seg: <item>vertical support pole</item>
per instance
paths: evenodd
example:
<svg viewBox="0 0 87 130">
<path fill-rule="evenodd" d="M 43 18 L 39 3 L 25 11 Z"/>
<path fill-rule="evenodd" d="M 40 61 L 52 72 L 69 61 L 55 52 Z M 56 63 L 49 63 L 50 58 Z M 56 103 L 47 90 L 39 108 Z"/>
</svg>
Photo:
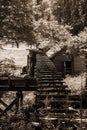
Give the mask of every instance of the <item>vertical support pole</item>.
<svg viewBox="0 0 87 130">
<path fill-rule="evenodd" d="M 23 106 L 23 94 L 21 90 L 20 92 L 20 108 L 24 107 Z"/>
<path fill-rule="evenodd" d="M 72 75 L 74 75 L 75 74 L 74 69 L 74 58 L 72 54 L 72 66 L 71 64 L 72 68 Z"/>
<path fill-rule="evenodd" d="M 66 74 L 66 64 L 64 60 L 63 64 L 64 70 L 64 78 Z"/>
<path fill-rule="evenodd" d="M 30 68 L 30 64 L 29 59 L 29 55 L 27 55 L 27 73 L 29 76 L 30 70 L 29 72 Z"/>
<path fill-rule="evenodd" d="M 31 76 L 29 77 L 34 77 L 34 70 L 36 63 L 36 52 L 33 50 L 29 50 L 28 60 L 27 64 L 28 63 L 27 67 L 28 65 L 28 74 Z"/>
<path fill-rule="evenodd" d="M 15 107 L 16 105 L 16 110 L 15 114 L 17 114 L 19 109 L 19 94 L 20 93 L 16 92 L 16 100 Z"/>
<path fill-rule="evenodd" d="M 87 89 L 87 52 L 85 55 L 85 64 L 86 68 L 85 66 L 86 72 L 86 84 L 85 89 Z"/>
<path fill-rule="evenodd" d="M 81 77 L 81 101 L 80 105 L 81 103 L 80 107 L 81 111 L 80 109 L 81 121 L 81 127 L 80 125 L 81 129 L 82 130 L 82 75 Z"/>
<path fill-rule="evenodd" d="M 16 94 L 16 113 L 22 109 L 23 105 L 23 95 L 22 91 L 18 91 Z"/>
</svg>

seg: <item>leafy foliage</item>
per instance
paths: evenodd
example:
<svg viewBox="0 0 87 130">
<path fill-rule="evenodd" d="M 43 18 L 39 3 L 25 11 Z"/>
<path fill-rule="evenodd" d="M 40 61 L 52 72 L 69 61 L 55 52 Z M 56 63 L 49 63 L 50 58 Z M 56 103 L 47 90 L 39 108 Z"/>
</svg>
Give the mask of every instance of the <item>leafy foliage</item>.
<svg viewBox="0 0 87 130">
<path fill-rule="evenodd" d="M 7 0 L 1 0 L 0 3 L 0 29 L 1 27 L 0 37 L 4 37 L 5 36 L 9 39 L 11 39 L 15 41 L 16 41 L 17 47 L 19 46 L 18 43 L 18 41 L 25 41 L 29 42 L 29 40 L 32 44 L 34 37 L 32 31 L 33 30 L 32 15 L 32 9 L 31 2 L 27 0 L 11 0 L 5 1 Z"/>
<path fill-rule="evenodd" d="M 6 0 L 1 0 L 0 3 L 0 26 L 1 28 L 0 37 L 8 38 L 8 41 L 6 42 L 11 42 L 13 45 L 15 40 L 17 47 L 19 46 L 19 42 L 22 41 L 22 42 L 25 41 L 29 44 L 33 44 L 34 43 L 38 46 L 42 44 L 44 44 L 41 46 L 48 46 L 47 50 L 56 44 L 60 46 L 60 47 L 67 46 L 79 46 L 79 45 L 84 43 L 85 46 L 86 40 L 86 32 L 84 28 L 85 27 L 87 22 L 86 23 L 87 16 L 86 18 L 87 13 L 86 4 L 87 4 L 86 0 L 77 1 L 77 0 L 71 1 L 73 0 L 56 0 L 52 1 L 42 0 L 44 1 L 38 0 L 39 1 L 32 0 L 34 1 L 26 0 L 12 0 L 4 1 Z M 82 29 L 84 31 L 79 34 L 79 33 Z M 75 36 L 71 35 L 73 34 L 77 34 Z"/>
<path fill-rule="evenodd" d="M 35 33 L 36 40 L 39 46 L 42 47 L 46 48 L 46 50 L 54 46 L 59 46 L 60 48 L 67 47 L 68 50 L 72 53 L 78 50 L 83 46 L 84 49 L 86 46 L 87 36 L 86 29 L 85 25 L 86 26 L 85 22 L 86 18 L 85 19 L 86 12 L 84 11 L 84 16 L 83 14 L 83 10 L 87 10 L 86 9 L 86 1 L 84 0 L 79 1 L 73 0 L 75 1 L 65 0 L 55 0 L 50 2 L 46 0 L 41 2 L 37 5 L 36 3 L 34 10 L 34 15 L 36 16 L 37 13 L 38 19 L 39 20 L 35 19 L 34 24 L 34 35 Z M 56 47 L 55 51 L 59 50 Z M 72 35 L 75 34 L 77 35 Z"/>
<path fill-rule="evenodd" d="M 81 1 L 75 0 L 56 0 L 58 1 L 54 2 L 54 7 L 55 7 L 57 8 L 53 8 L 53 12 L 59 22 L 64 24 L 68 24 L 72 26 L 73 28 L 71 32 L 75 35 L 79 33 L 79 31 L 83 30 L 85 26 L 86 28 L 87 24 L 87 1 L 85 0 L 79 0 Z"/>
<path fill-rule="evenodd" d="M 4 77 L 8 76 L 14 72 L 15 72 L 16 69 L 14 59 L 10 59 L 6 58 L 5 59 L 0 61 L 0 78 L 2 76 L 6 76 Z"/>
</svg>

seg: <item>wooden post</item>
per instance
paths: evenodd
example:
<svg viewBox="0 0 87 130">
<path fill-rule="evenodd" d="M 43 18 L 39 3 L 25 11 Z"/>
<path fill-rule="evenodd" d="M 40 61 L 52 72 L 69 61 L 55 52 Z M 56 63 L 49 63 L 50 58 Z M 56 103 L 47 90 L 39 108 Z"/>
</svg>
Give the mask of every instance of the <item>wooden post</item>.
<svg viewBox="0 0 87 130">
<path fill-rule="evenodd" d="M 20 106 L 22 109 L 23 105 L 23 94 L 21 90 L 20 92 Z"/>
<path fill-rule="evenodd" d="M 85 55 L 85 64 L 86 68 L 85 66 L 86 70 L 86 84 L 85 88 L 87 89 L 87 52 Z"/>
<path fill-rule="evenodd" d="M 16 112 L 14 113 L 17 113 L 19 109 L 19 95 L 17 91 L 16 96 L 16 105 L 15 103 L 16 108 Z"/>
<path fill-rule="evenodd" d="M 30 49 L 27 49 L 29 52 L 27 56 L 27 74 L 30 75 Z"/>
<path fill-rule="evenodd" d="M 29 59 L 29 55 L 27 55 L 27 74 L 31 73 L 30 72 L 30 64 Z"/>
<path fill-rule="evenodd" d="M 16 113 L 22 109 L 23 105 L 23 96 L 22 91 L 18 91 L 16 94 Z"/>
<path fill-rule="evenodd" d="M 36 52 L 34 50 L 30 50 L 29 53 L 29 73 L 30 77 L 34 77 L 34 68 L 36 64 Z"/>
</svg>

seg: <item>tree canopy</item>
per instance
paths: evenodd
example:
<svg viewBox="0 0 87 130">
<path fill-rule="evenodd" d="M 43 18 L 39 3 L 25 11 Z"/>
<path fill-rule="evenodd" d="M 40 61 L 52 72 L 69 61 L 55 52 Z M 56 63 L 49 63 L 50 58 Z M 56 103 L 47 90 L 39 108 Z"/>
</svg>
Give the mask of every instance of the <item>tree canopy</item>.
<svg viewBox="0 0 87 130">
<path fill-rule="evenodd" d="M 29 41 L 33 43 L 34 41 L 33 31 L 32 12 L 32 6 L 31 1 L 27 0 L 0 0 L 0 31 L 1 29 L 0 34 L 0 36 L 1 38 L 5 36 L 6 37 L 9 39 L 10 39 L 14 40 L 17 44 L 18 47 L 18 41 L 25 41 L 29 42 Z"/>
<path fill-rule="evenodd" d="M 42 44 L 44 43 L 49 44 L 49 46 L 56 43 L 59 45 L 61 44 L 61 46 L 64 45 L 64 47 L 67 43 L 68 45 L 72 43 L 73 46 L 74 42 L 77 46 L 78 41 L 80 42 L 79 38 L 81 39 L 79 35 L 79 33 L 80 33 L 86 37 L 86 31 L 83 30 L 87 27 L 87 1 L 85 0 L 79 0 L 81 1 L 75 0 L 53 0 L 55 1 L 49 0 L 51 1 L 45 0 L 7 0 L 9 1 L 4 0 L 0 0 L 0 38 L 1 38 L 5 37 L 9 39 L 9 41 L 14 40 L 18 48 L 18 46 L 20 41 L 25 41 L 29 44 L 33 44 L 34 43 L 38 46 L 41 42 Z M 80 32 L 83 31 L 84 33 Z M 84 40 L 81 41 L 84 42 Z"/>
<path fill-rule="evenodd" d="M 72 34 L 76 35 L 81 31 L 87 26 L 87 0 L 63 0 L 59 1 L 61 0 L 56 0 L 54 3 L 54 7 L 56 8 L 53 8 L 53 12 L 59 22 L 63 24 L 67 24 L 72 26 L 73 28 L 71 31 Z"/>
</svg>

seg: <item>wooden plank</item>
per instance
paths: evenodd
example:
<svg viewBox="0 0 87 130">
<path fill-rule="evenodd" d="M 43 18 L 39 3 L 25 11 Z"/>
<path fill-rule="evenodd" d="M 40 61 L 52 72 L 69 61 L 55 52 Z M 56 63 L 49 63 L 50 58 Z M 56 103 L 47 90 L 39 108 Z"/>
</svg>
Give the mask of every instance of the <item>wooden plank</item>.
<svg viewBox="0 0 87 130">
<path fill-rule="evenodd" d="M 76 100 L 78 101 L 76 101 L 64 99 L 50 99 L 48 98 L 49 103 L 55 103 L 53 102 L 60 103 L 81 103 L 81 101 Z M 40 101 L 45 101 L 46 99 L 46 97 L 41 99 L 42 98 L 38 98 L 38 97 L 36 98 Z"/>
<path fill-rule="evenodd" d="M 60 77 L 43 77 L 41 78 L 37 78 L 38 81 L 42 81 L 47 80 L 47 81 L 52 80 L 59 80 L 60 82 L 60 78 L 62 80 L 64 79 Z"/>
<path fill-rule="evenodd" d="M 69 100 L 74 100 L 74 101 L 78 100 L 81 101 L 81 96 L 79 95 L 70 95 L 68 96 Z"/>
<path fill-rule="evenodd" d="M 24 87 L 1 87 L 0 85 L 0 91 L 21 91 L 19 90 L 24 91 L 36 91 L 37 90 L 37 86 Z"/>
<path fill-rule="evenodd" d="M 78 113 L 78 110 L 74 109 L 71 110 L 67 109 L 59 108 L 61 109 L 55 108 L 48 109 L 46 108 L 41 111 L 45 112 L 46 110 L 47 113 L 52 114 L 54 113 L 59 114 L 67 113 L 68 114 Z"/>
<path fill-rule="evenodd" d="M 59 75 L 55 75 L 57 74 L 54 75 L 48 74 L 43 75 L 38 73 L 38 79 L 41 78 L 49 78 L 47 79 L 52 78 L 63 78 Z"/>
<path fill-rule="evenodd" d="M 40 89 L 43 88 L 41 89 L 46 88 L 52 89 L 50 88 L 59 89 L 67 89 L 67 86 L 65 85 L 61 86 L 63 85 L 48 85 L 50 86 L 46 85 L 38 85 L 38 86 Z"/>
<path fill-rule="evenodd" d="M 7 86 L 9 86 L 9 81 L 7 77 L 3 77 L 1 78 L 0 76 L 0 86 L 4 86 L 2 85 Z"/>
<path fill-rule="evenodd" d="M 69 90 L 57 89 L 38 89 L 38 91 L 43 92 L 52 92 L 63 93 L 67 93 L 72 91 Z"/>
<path fill-rule="evenodd" d="M 17 100 L 17 98 L 15 98 L 11 103 L 4 111 L 5 112 L 9 110 L 13 107 L 13 104 L 14 106 Z"/>
<path fill-rule="evenodd" d="M 50 84 L 38 84 L 38 87 L 54 87 L 52 88 L 57 87 L 66 88 L 66 85 L 56 84 L 52 84 L 48 83 Z"/>
<path fill-rule="evenodd" d="M 60 84 L 62 85 L 66 82 L 55 80 L 45 80 L 43 81 L 38 81 L 39 84 Z"/>
<path fill-rule="evenodd" d="M 50 94 L 45 93 L 47 94 L 42 93 L 41 94 L 37 94 L 37 96 L 42 97 L 42 96 L 46 97 L 47 96 L 49 98 L 53 97 L 54 98 L 61 98 L 59 99 L 63 98 L 66 98 L 67 95 L 63 94 L 58 94 L 52 93 L 53 94 L 48 93 Z"/>
<path fill-rule="evenodd" d="M 13 87 L 20 87 L 18 86 L 23 87 L 29 87 L 31 85 L 36 85 L 37 83 L 36 79 L 34 78 L 29 78 L 25 77 L 27 78 L 11 78 L 10 81 L 10 86 Z"/>
<path fill-rule="evenodd" d="M 19 78 L 14 77 L 9 79 L 7 77 L 3 78 L 5 77 L 1 78 L 0 79 L 0 91 L 21 91 L 19 90 L 26 91 L 35 91 L 37 88 L 37 82 L 35 78 L 28 78 L 30 77 L 22 78 L 21 77 Z"/>
<path fill-rule="evenodd" d="M 5 102 L 0 99 L 0 103 L 4 106 L 7 107 L 8 106 Z"/>
<path fill-rule="evenodd" d="M 75 104 L 79 104 L 79 106 L 81 102 L 79 101 L 75 101 L 63 100 L 65 101 L 61 100 L 57 101 L 53 100 L 55 101 L 49 101 L 50 105 L 52 103 L 60 103 L 58 104 L 62 103 L 66 104 L 66 103 L 69 104 L 73 104 L 71 103 Z M 64 104 L 62 104 L 62 105 L 63 105 Z"/>
</svg>

